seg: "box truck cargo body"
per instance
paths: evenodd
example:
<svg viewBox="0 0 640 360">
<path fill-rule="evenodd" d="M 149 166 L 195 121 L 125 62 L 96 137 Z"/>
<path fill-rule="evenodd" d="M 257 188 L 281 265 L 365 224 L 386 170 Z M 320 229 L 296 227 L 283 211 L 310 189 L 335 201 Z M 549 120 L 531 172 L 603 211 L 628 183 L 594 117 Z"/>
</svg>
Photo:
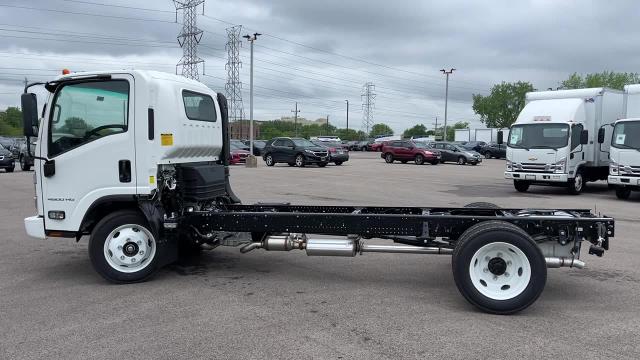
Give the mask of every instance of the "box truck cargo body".
<svg viewBox="0 0 640 360">
<path fill-rule="evenodd" d="M 604 88 L 588 88 L 571 90 L 532 92 L 526 94 L 526 104 L 510 130 L 507 145 L 507 161 L 505 178 L 513 180 L 515 188 L 523 193 L 533 184 L 566 186 L 571 194 L 579 194 L 583 189 L 586 182 L 607 179 L 609 162 L 608 153 L 611 141 L 612 127 L 604 125 L 613 123 L 623 115 L 623 92 Z M 601 129 L 606 140 L 601 144 L 594 140 Z"/>
<path fill-rule="evenodd" d="M 617 197 L 621 199 L 627 199 L 630 195 L 632 191 L 640 191 L 640 84 L 626 85 L 624 91 L 624 97 L 625 119 L 620 120 L 615 122 L 611 139 L 610 158 L 610 163 L 608 181 L 615 188 Z M 602 136 L 599 140 L 607 141 Z"/>
</svg>

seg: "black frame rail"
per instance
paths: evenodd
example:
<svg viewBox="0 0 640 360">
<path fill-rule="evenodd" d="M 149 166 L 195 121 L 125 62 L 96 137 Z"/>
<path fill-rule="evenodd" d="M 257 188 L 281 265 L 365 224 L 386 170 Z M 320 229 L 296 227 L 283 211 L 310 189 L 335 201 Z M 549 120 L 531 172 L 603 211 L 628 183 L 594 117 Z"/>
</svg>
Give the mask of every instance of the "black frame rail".
<svg viewBox="0 0 640 360">
<path fill-rule="evenodd" d="M 587 240 L 594 243 L 599 239 L 604 239 L 603 247 L 608 250 L 608 238 L 614 236 L 614 218 L 596 216 L 587 209 L 522 209 L 399 207 L 318 206 L 291 205 L 285 204 L 257 204 L 255 205 L 224 205 L 209 211 L 198 211 L 187 213 L 178 220 L 181 224 L 194 227 L 203 232 L 214 232 L 219 231 L 265 233 L 303 233 L 337 235 L 359 235 L 365 237 L 393 238 L 395 236 L 411 236 L 417 239 L 432 239 L 438 237 L 455 240 L 468 228 L 480 222 L 494 220 L 506 221 L 520 227 L 531 235 L 548 234 L 551 238 L 562 230 L 580 240 Z"/>
</svg>

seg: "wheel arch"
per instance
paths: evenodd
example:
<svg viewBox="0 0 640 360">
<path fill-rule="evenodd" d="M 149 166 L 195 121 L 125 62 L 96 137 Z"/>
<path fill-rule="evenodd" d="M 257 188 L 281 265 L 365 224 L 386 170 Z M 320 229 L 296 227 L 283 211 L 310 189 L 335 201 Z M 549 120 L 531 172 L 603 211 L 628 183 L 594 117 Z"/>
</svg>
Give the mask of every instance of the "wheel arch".
<svg viewBox="0 0 640 360">
<path fill-rule="evenodd" d="M 86 211 L 80 224 L 79 230 L 76 237 L 78 241 L 82 235 L 90 234 L 96 224 L 105 216 L 116 211 L 123 210 L 137 210 L 151 222 L 147 215 L 142 211 L 134 195 L 110 195 L 99 198 L 92 203 Z"/>
</svg>

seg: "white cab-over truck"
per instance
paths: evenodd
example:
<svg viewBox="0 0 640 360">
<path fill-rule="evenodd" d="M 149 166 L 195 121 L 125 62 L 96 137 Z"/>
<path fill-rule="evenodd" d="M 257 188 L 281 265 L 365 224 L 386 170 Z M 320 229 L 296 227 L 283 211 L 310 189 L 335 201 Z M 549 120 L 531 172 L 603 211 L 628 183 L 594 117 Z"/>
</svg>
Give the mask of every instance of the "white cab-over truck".
<svg viewBox="0 0 640 360">
<path fill-rule="evenodd" d="M 632 191 L 640 191 L 640 84 L 626 85 L 624 91 L 624 97 L 625 119 L 618 120 L 613 124 L 613 134 L 611 138 L 609 175 L 608 180 L 609 184 L 615 188 L 617 197 L 621 199 L 628 199 Z M 599 133 L 599 141 L 605 142 L 607 140 L 603 133 L 601 139 Z M 605 126 L 601 132 L 607 127 Z"/>
<path fill-rule="evenodd" d="M 565 186 L 570 194 L 580 194 L 587 182 L 607 179 L 609 168 L 609 160 L 608 156 L 609 142 L 599 144 L 594 140 L 600 129 L 604 129 L 604 136 L 610 139 L 612 130 L 602 126 L 613 122 L 622 117 L 623 92 L 604 88 L 590 88 L 586 89 L 532 92 L 526 94 L 526 104 L 510 130 L 507 145 L 507 161 L 504 175 L 506 179 L 512 180 L 517 191 L 526 192 L 531 185 L 550 185 Z"/>
<path fill-rule="evenodd" d="M 43 84 L 28 84 L 22 97 L 25 136 L 39 138 L 34 154 L 36 215 L 24 219 L 28 235 L 40 239 L 89 237 L 89 256 L 94 269 L 107 280 L 118 283 L 142 282 L 163 265 L 176 260 L 180 249 L 198 250 L 220 246 L 239 246 L 242 254 L 259 248 L 268 251 L 303 251 L 310 256 L 354 256 L 367 253 L 443 254 L 452 256 L 453 275 L 458 289 L 469 302 L 487 312 L 502 314 L 514 313 L 531 305 L 543 291 L 548 267 L 583 267 L 580 257 L 583 243 L 589 243 L 589 253 L 602 256 L 614 234 L 614 220 L 583 209 L 504 209 L 489 203 L 476 203 L 460 208 L 430 207 L 304 206 L 275 203 L 241 204 L 229 184 L 229 149 L 227 100 L 201 83 L 170 74 L 145 71 L 105 71 L 68 74 Z M 44 85 L 49 94 L 40 116 L 35 95 L 28 90 L 34 85 Z M 386 240 L 393 244 L 369 244 L 370 237 Z"/>
</svg>

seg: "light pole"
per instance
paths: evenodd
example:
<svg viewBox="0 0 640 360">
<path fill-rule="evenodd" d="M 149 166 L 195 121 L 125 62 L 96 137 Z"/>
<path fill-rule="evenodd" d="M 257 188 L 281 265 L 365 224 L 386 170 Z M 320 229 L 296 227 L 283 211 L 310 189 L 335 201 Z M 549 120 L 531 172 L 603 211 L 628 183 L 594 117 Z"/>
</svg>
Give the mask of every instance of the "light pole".
<svg viewBox="0 0 640 360">
<path fill-rule="evenodd" d="M 250 153 L 246 163 L 246 167 L 257 167 L 257 161 L 253 153 L 253 142 L 254 138 L 253 125 L 253 52 L 254 43 L 261 34 L 256 32 L 252 35 L 246 35 L 242 37 L 246 38 L 250 43 L 250 124 L 249 131 Z"/>
<path fill-rule="evenodd" d="M 349 123 L 349 100 L 345 100 L 346 104 L 346 132 L 348 137 Z"/>
<path fill-rule="evenodd" d="M 447 141 L 447 121 L 448 99 L 448 91 L 449 75 L 453 73 L 456 69 L 455 68 L 451 68 L 450 70 L 441 69 L 440 71 L 444 74 L 446 75 L 446 81 L 445 102 L 445 107 L 444 126 L 443 141 Z"/>
</svg>

